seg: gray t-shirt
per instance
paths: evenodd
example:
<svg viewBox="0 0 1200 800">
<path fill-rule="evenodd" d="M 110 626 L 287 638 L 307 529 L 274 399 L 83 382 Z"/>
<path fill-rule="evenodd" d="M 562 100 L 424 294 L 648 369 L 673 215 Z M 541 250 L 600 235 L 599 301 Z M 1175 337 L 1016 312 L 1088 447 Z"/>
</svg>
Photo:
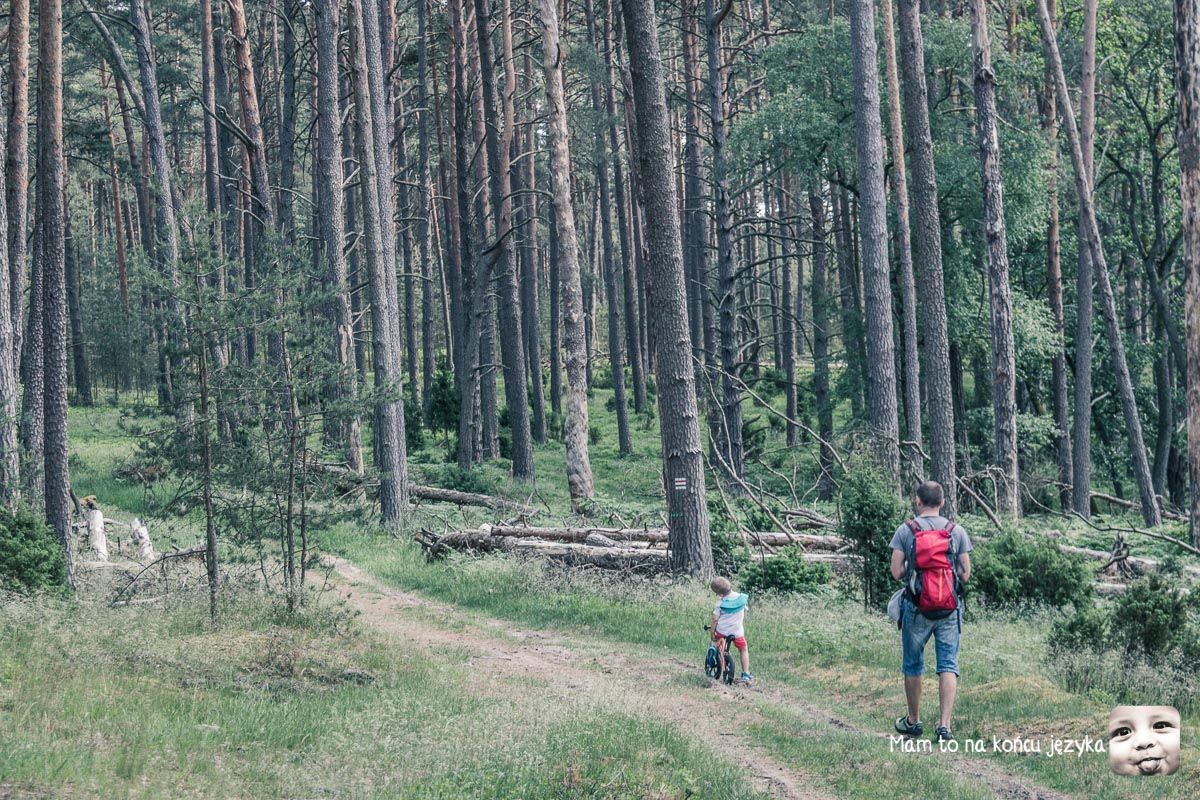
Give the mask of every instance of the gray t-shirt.
<svg viewBox="0 0 1200 800">
<path fill-rule="evenodd" d="M 914 545 L 914 534 L 906 522 L 898 528 L 890 543 L 891 548 L 907 554 Z M 961 525 L 955 524 L 951 532 L 952 545 L 956 553 L 960 556 L 973 550 L 973 546 L 967 533 Z M 944 528 L 949 523 L 949 519 L 939 516 L 922 516 L 916 518 L 918 525 L 925 529 L 933 529 Z"/>
</svg>

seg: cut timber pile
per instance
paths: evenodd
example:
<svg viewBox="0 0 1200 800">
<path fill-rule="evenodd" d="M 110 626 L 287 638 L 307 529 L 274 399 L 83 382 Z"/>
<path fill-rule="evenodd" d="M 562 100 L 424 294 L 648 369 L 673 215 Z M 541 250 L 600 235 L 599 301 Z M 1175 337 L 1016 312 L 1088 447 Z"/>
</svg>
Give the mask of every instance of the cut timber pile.
<svg viewBox="0 0 1200 800">
<path fill-rule="evenodd" d="M 479 529 L 439 534 L 424 528 L 415 537 L 430 557 L 439 557 L 450 551 L 474 553 L 499 552 L 519 553 L 553 560 L 572 565 L 587 565 L 608 569 L 634 570 L 661 572 L 666 570 L 668 562 L 667 535 L 666 529 L 624 529 L 593 527 L 536 527 L 483 524 Z M 768 532 L 743 534 L 750 546 L 763 545 L 764 549 L 791 544 L 805 548 L 804 560 L 814 563 L 828 563 L 835 571 L 849 570 L 857 564 L 854 555 L 835 551 L 845 544 L 840 537 Z M 807 549 L 819 549 L 827 552 L 813 553 Z M 769 558 L 774 552 L 763 552 Z"/>
</svg>

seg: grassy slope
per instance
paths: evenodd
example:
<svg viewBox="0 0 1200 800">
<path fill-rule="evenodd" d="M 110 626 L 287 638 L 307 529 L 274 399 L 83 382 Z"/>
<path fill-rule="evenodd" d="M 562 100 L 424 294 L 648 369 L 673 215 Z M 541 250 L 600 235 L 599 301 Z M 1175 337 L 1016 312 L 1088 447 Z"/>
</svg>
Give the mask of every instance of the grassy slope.
<svg viewBox="0 0 1200 800">
<path fill-rule="evenodd" d="M 435 772 L 409 791 L 430 791 L 440 780 L 466 781 L 479 797 L 498 793 L 488 788 L 532 784 L 523 796 L 559 796 L 565 784 L 580 797 L 620 776 L 614 796 L 648 795 L 652 772 L 667 797 L 697 785 L 742 787 L 721 764 L 711 765 L 690 740 L 643 720 L 614 717 L 593 730 L 581 719 L 556 720 L 549 733 L 518 710 L 477 697 L 463 707 L 464 665 L 451 654 L 431 654 L 428 661 L 367 636 L 330 637 L 327 631 L 287 628 L 251 609 L 214 635 L 186 612 L 102 611 L 71 608 L 37 621 L 57 631 L 53 637 L 24 636 L 21 624 L 0 627 L 0 730 L 23 730 L 19 748 L 0 731 L 0 783 L 21 781 L 46 786 L 65 780 L 93 794 L 159 796 L 187 783 L 198 797 L 245 793 L 273 797 L 303 788 L 353 796 L 395 793 L 385 783 L 398 765 L 418 763 Z M 625 587 L 570 577 L 502 559 L 428 565 L 412 546 L 372 532 L 372 523 L 346 524 L 320 537 L 323 548 L 343 552 L 386 580 L 491 616 L 601 639 L 641 656 L 698 660 L 703 647 L 699 626 L 711 607 L 704 588 L 689 584 Z M 902 709 L 896 635 L 884 622 L 831 592 L 818 600 L 758 602 L 750 621 L 756 675 L 863 728 L 881 730 Z M 1069 695 L 1041 674 L 1047 619 L 983 618 L 967 626 L 963 655 L 964 683 L 957 716 L 959 736 L 1062 736 L 1097 731 L 1108 707 L 1103 699 Z M 819 776 L 843 797 L 902 797 L 915 785 L 939 786 L 942 798 L 979 798 L 981 788 L 938 761 L 888 753 L 886 739 L 824 729 L 786 708 L 762 708 L 767 723 L 751 733 L 783 758 Z M 661 519 L 657 431 L 635 429 L 635 456 L 617 455 L 614 415 L 602 410 L 605 393 L 597 390 L 592 415 L 601 440 L 591 448 L 598 492 L 594 519 L 656 524 Z M 72 411 L 72 469 L 78 495 L 95 494 L 117 516 L 147 515 L 151 508 L 141 487 L 113 479 L 111 470 L 133 450 L 130 431 L 158 424 L 153 417 L 133 418 L 122 429 L 113 410 Z M 342 660 L 377 677 L 370 686 L 317 681 L 317 691 L 307 691 L 303 679 L 248 696 L 243 677 L 270 670 L 272 641 L 280 636 L 302 638 L 304 657 L 321 664 Z M 1131 786 L 1110 776 L 1101 760 L 997 757 L 1004 767 L 1082 797 L 1125 797 Z M 507 481 L 502 461 L 475 470 L 481 487 L 548 506 L 544 519 L 568 518 L 561 448 L 554 443 L 537 449 L 537 491 Z M 448 474 L 440 446 L 433 438 L 411 458 L 417 478 L 437 482 Z M 426 505 L 415 523 L 475 525 L 487 516 Z M 508 748 L 471 748 L 473 726 L 487 727 L 498 717 L 512 736 Z M 200 538 L 194 519 L 152 523 L 152 533 L 186 545 Z M 1200 793 L 1197 775 L 1153 786 L 1163 797 L 1190 797 Z M 417 739 L 399 734 L 416 709 L 429 710 L 446 725 L 423 726 Z M 65 668 L 78 652 L 107 668 L 100 679 Z M 173 651 L 177 660 L 148 656 L 154 670 L 122 654 Z M 123 753 L 119 759 L 85 756 L 103 739 L 101 751 Z M 430 756 L 443 770 L 405 756 L 450 753 L 454 758 Z M 1198 742 L 1195 720 L 1188 720 L 1185 747 Z M 612 759 L 632 759 L 633 768 L 613 773 Z M 1087 532 L 1053 521 L 1075 541 Z M 194 673 L 218 676 L 198 686 L 187 679 Z M 541 753 L 532 770 L 516 766 L 533 753 Z M 208 722 L 211 709 L 227 709 L 219 722 Z M 197 725 L 231 726 L 227 736 Z M 151 755 L 137 756 L 138 744 L 150 745 Z M 364 729 L 388 735 L 357 736 Z"/>
</svg>

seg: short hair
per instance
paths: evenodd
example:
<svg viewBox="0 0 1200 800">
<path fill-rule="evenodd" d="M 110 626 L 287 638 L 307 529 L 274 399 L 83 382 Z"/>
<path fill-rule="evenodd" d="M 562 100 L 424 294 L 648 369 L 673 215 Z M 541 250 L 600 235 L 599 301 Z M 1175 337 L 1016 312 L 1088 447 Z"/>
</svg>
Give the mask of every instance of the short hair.
<svg viewBox="0 0 1200 800">
<path fill-rule="evenodd" d="M 944 501 L 945 495 L 942 485 L 934 481 L 926 481 L 918 486 L 915 492 L 916 498 L 921 507 L 926 508 L 935 508 L 941 505 Z"/>
<path fill-rule="evenodd" d="M 723 577 L 714 577 L 710 583 L 710 587 L 713 592 L 723 595 L 728 594 L 732 589 L 732 585 L 730 581 Z"/>
</svg>

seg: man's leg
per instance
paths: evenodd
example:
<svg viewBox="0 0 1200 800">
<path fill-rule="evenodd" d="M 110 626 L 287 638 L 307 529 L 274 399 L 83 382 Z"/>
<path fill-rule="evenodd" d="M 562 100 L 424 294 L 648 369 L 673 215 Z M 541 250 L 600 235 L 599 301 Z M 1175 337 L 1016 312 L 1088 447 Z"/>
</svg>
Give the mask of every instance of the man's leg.
<svg viewBox="0 0 1200 800">
<path fill-rule="evenodd" d="M 958 676 L 953 672 L 941 672 L 939 676 L 939 691 L 940 727 L 951 728 L 951 718 L 956 698 Z"/>
<path fill-rule="evenodd" d="M 939 623 L 935 631 L 935 645 L 937 660 L 937 669 L 939 677 L 939 694 L 940 726 L 950 729 L 952 714 L 956 698 L 959 673 L 958 658 L 960 642 L 960 630 L 957 615 L 952 615 Z"/>
<path fill-rule="evenodd" d="M 922 677 L 925 670 L 924 649 L 934 629 L 928 620 L 918 614 L 906 602 L 901 633 L 902 645 L 902 668 L 908 712 L 907 722 L 912 726 L 920 721 L 919 717 Z"/>
<path fill-rule="evenodd" d="M 919 720 L 919 710 L 922 687 L 922 675 L 910 676 L 906 675 L 904 679 L 904 683 L 908 712 L 908 720 L 909 724 L 916 724 Z"/>
</svg>

